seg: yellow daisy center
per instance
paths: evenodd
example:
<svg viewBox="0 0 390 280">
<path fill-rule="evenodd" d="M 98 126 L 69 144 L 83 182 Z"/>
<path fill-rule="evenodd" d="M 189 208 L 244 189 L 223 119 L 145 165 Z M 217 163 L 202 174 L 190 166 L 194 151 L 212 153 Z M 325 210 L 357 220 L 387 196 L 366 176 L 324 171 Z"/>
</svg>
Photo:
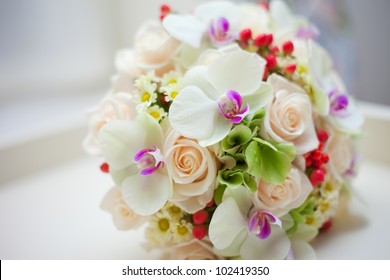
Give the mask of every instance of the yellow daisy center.
<svg viewBox="0 0 390 280">
<path fill-rule="evenodd" d="M 176 98 L 176 97 L 178 93 L 179 92 L 173 91 L 173 93 L 172 91 L 170 95 L 172 99 Z"/>
<path fill-rule="evenodd" d="M 163 218 L 158 221 L 158 225 L 160 230 L 165 232 L 166 231 L 169 229 L 170 225 L 169 221 L 167 220 L 169 219 Z"/>
<path fill-rule="evenodd" d="M 188 230 L 186 226 L 182 225 L 178 227 L 177 230 L 178 234 L 182 235 L 186 235 L 188 232 Z"/>
<path fill-rule="evenodd" d="M 151 116 L 158 120 L 160 117 L 160 113 L 156 111 L 153 111 L 149 113 Z"/>
<path fill-rule="evenodd" d="M 141 97 L 141 101 L 143 102 L 147 102 L 150 98 L 151 97 L 150 93 L 146 92 L 144 92 Z"/>
</svg>

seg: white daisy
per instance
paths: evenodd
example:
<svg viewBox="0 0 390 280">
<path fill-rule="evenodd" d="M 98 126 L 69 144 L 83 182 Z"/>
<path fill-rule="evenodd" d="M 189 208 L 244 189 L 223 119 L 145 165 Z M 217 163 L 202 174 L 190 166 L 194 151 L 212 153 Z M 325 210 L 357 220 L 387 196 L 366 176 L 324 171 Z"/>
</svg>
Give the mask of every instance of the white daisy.
<svg viewBox="0 0 390 280">
<path fill-rule="evenodd" d="M 164 111 L 165 110 L 157 105 L 155 105 L 148 108 L 147 108 L 146 112 L 158 121 L 162 120 L 163 118 L 167 116 L 167 113 Z"/>
</svg>

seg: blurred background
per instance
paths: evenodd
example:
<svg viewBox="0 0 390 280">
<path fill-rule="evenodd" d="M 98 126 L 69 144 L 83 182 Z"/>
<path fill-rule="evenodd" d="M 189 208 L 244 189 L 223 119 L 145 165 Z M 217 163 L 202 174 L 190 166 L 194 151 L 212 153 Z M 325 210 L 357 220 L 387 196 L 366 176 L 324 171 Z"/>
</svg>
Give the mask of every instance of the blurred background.
<svg viewBox="0 0 390 280">
<path fill-rule="evenodd" d="M 158 18 L 160 5 L 164 2 L 179 12 L 189 12 L 197 4 L 208 1 L 202 0 L 109 0 L 0 0 L 0 214 L 0 222 L 6 229 L 2 230 L 0 245 L 6 246 L 8 238 L 15 238 L 15 245 L 27 236 L 17 233 L 26 231 L 26 224 L 18 224 L 5 213 L 14 212 L 17 219 L 31 219 L 24 216 L 26 207 L 30 209 L 41 203 L 56 210 L 59 206 L 52 198 L 60 194 L 72 200 L 86 176 L 98 178 L 98 164 L 88 160 L 81 148 L 81 142 L 86 133 L 86 109 L 97 105 L 110 86 L 110 78 L 114 71 L 114 57 L 117 49 L 132 47 L 134 34 L 143 22 L 151 18 Z M 372 103 L 377 114 L 390 120 L 389 110 L 385 106 L 390 106 L 389 74 L 390 70 L 390 34 L 389 0 L 286 0 L 294 11 L 308 17 L 320 30 L 319 40 L 330 52 L 351 94 L 363 101 Z M 75 187 L 68 193 L 54 193 L 45 200 L 39 199 L 31 202 L 25 195 L 34 197 L 35 190 L 30 187 L 52 188 L 65 185 Z M 97 206 L 105 191 L 96 193 L 90 207 L 92 216 L 99 216 Z M 385 160 L 390 160 L 389 152 L 383 152 L 377 142 L 376 153 Z M 373 128 L 380 136 L 384 128 L 375 120 Z M 14 252 L 18 256 L 18 250 L 11 241 L 7 253 Z M 74 252 L 57 256 L 53 250 L 53 255 L 41 255 L 49 258 L 53 256 L 72 257 Z M 93 193 L 93 189 L 83 186 L 86 195 Z M 79 214 L 75 212 L 66 214 L 69 219 Z M 56 219 L 42 220 L 42 226 Z M 27 229 L 35 228 L 35 223 L 30 223 Z M 111 184 L 108 178 L 99 183 Z M 42 231 L 36 231 L 35 236 L 42 236 Z M 57 244 L 53 234 L 49 237 L 53 239 L 52 244 Z M 40 255 L 24 254 L 26 258 Z M 96 219 L 96 226 L 100 227 L 101 221 Z M 73 231 L 64 231 L 72 237 Z M 384 143 L 387 138 L 377 137 Z M 85 161 L 73 161 L 81 158 Z M 80 227 L 86 226 L 80 221 Z M 10 224 L 15 227 L 8 230 Z"/>
</svg>

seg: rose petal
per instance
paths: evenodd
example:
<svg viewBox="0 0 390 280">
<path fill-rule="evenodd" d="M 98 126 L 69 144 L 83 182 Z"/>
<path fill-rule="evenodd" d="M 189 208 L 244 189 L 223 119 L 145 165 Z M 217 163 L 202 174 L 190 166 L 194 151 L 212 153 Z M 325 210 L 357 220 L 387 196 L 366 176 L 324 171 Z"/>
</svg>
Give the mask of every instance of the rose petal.
<svg viewBox="0 0 390 280">
<path fill-rule="evenodd" d="M 171 192 L 171 186 L 168 177 L 165 175 L 157 172 L 148 176 L 141 176 L 137 174 L 129 176 L 122 184 L 121 188 L 123 199 L 128 206 L 130 208 L 139 215 L 147 216 L 153 214 L 162 208 L 170 196 Z"/>
<path fill-rule="evenodd" d="M 170 14 L 164 18 L 163 22 L 163 26 L 169 34 L 178 40 L 183 42 L 195 48 L 199 48 L 201 46 L 202 38 L 207 28 L 207 26 L 199 21 L 194 16 Z"/>
<path fill-rule="evenodd" d="M 242 96 L 248 95 L 253 93 L 259 88 L 266 63 L 264 59 L 260 58 L 257 54 L 250 53 L 241 50 L 229 53 L 218 58 L 210 65 L 207 72 L 210 82 L 217 90 L 221 95 L 230 90 L 235 90 Z"/>
<path fill-rule="evenodd" d="M 228 198 L 219 205 L 215 211 L 210 224 L 209 231 L 209 235 L 210 239 L 214 246 L 218 249 L 224 249 L 230 246 L 233 242 L 243 231 L 247 231 L 247 226 L 246 222 L 233 198 Z"/>
</svg>

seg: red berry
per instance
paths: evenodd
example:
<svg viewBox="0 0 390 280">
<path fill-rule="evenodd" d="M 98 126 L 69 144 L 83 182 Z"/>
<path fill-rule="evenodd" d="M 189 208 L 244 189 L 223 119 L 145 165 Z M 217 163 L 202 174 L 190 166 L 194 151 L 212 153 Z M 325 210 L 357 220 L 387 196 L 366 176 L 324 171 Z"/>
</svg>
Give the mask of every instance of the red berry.
<svg viewBox="0 0 390 280">
<path fill-rule="evenodd" d="M 308 167 L 312 166 L 312 162 L 313 163 L 311 156 L 310 158 L 307 158 L 305 162 L 306 167 Z"/>
<path fill-rule="evenodd" d="M 285 66 L 285 70 L 287 74 L 291 74 L 290 75 L 294 73 L 296 69 L 296 64 L 294 63 L 292 64 L 287 64 L 289 65 Z"/>
<path fill-rule="evenodd" d="M 194 224 L 200 225 L 206 222 L 208 218 L 208 212 L 203 209 L 198 211 L 193 214 L 193 220 Z"/>
<path fill-rule="evenodd" d="M 272 44 L 273 40 L 273 35 L 271 34 L 267 34 L 266 37 L 266 45 L 268 46 Z"/>
<path fill-rule="evenodd" d="M 328 133 L 324 130 L 318 130 L 317 132 L 317 136 L 320 142 L 325 142 L 327 141 L 329 137 Z"/>
<path fill-rule="evenodd" d="M 261 7 L 266 10 L 269 10 L 269 4 L 266 2 L 261 2 L 260 4 L 260 8 Z"/>
<path fill-rule="evenodd" d="M 171 12 L 171 10 L 170 6 L 166 4 L 162 4 L 160 8 L 160 10 L 161 12 L 166 14 Z"/>
<path fill-rule="evenodd" d="M 214 203 L 214 199 L 211 200 L 211 201 L 206 204 L 206 207 L 210 207 L 214 205 L 215 201 Z"/>
<path fill-rule="evenodd" d="M 167 15 L 168 14 L 162 13 L 161 13 L 159 17 L 161 22 L 162 21 L 164 20 L 164 19 Z"/>
<path fill-rule="evenodd" d="M 324 146 L 324 143 L 322 142 L 320 142 L 318 148 L 318 150 L 322 150 Z"/>
<path fill-rule="evenodd" d="M 322 152 L 321 151 L 317 149 L 318 150 L 313 151 L 312 155 L 313 159 L 318 160 L 320 160 L 322 156 Z"/>
<path fill-rule="evenodd" d="M 278 47 L 276 46 L 275 46 L 270 49 L 270 53 L 274 55 L 278 54 L 280 51 Z"/>
<path fill-rule="evenodd" d="M 315 169 L 310 175 L 310 182 L 311 182 L 313 186 L 317 186 L 318 184 L 323 182 L 325 178 L 325 172 L 323 170 L 319 169 Z"/>
<path fill-rule="evenodd" d="M 247 28 L 248 29 L 243 29 L 240 33 L 240 40 L 244 42 L 246 42 L 252 38 L 252 34 L 251 30 Z"/>
<path fill-rule="evenodd" d="M 109 164 L 107 163 L 103 163 L 102 165 L 101 163 L 100 170 L 104 173 L 109 173 Z"/>
<path fill-rule="evenodd" d="M 277 64 L 277 60 L 275 56 L 273 55 L 268 55 L 266 58 L 267 66 L 269 70 L 272 70 L 276 68 Z"/>
<path fill-rule="evenodd" d="M 258 47 L 263 47 L 267 46 L 268 38 L 267 40 L 267 35 L 265 34 L 260 34 L 262 35 L 258 35 L 254 40 L 254 45 Z"/>
<path fill-rule="evenodd" d="M 194 227 L 192 231 L 192 235 L 195 236 L 193 237 L 199 240 L 203 239 L 206 235 L 207 234 L 207 230 L 205 226 L 203 225 L 198 225 L 194 226 Z"/>
<path fill-rule="evenodd" d="M 268 77 L 269 72 L 268 69 L 267 65 L 264 69 L 264 71 L 262 79 L 263 80 L 265 81 Z"/>
<path fill-rule="evenodd" d="M 323 163 L 327 163 L 329 161 L 329 157 L 328 154 L 324 153 L 323 152 L 321 159 L 321 160 Z"/>
<path fill-rule="evenodd" d="M 282 49 L 285 54 L 288 55 L 292 54 L 292 53 L 294 50 L 294 46 L 292 42 L 291 41 L 287 41 L 282 45 Z"/>
<path fill-rule="evenodd" d="M 325 223 L 324 223 L 320 229 L 321 232 L 325 232 L 329 230 L 331 228 L 332 224 L 332 219 L 327 220 Z"/>
</svg>

